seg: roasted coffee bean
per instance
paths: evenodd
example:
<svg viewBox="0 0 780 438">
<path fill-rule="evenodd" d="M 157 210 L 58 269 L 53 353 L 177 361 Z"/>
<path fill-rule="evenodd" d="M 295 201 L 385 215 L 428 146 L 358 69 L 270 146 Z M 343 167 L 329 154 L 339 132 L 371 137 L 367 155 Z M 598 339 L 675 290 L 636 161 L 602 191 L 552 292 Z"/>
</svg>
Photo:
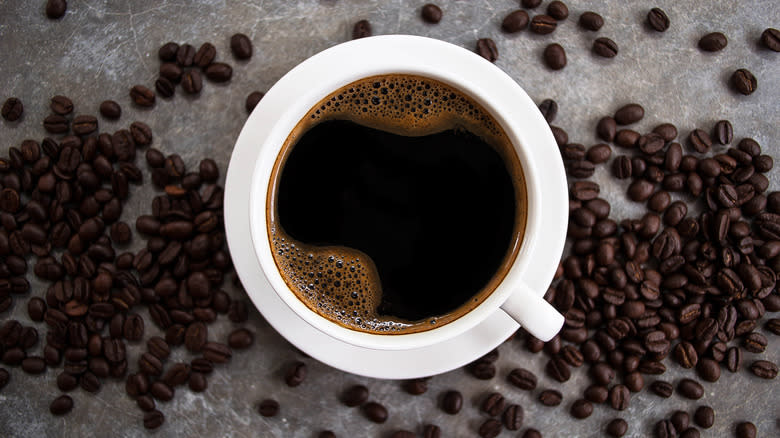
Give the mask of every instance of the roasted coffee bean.
<svg viewBox="0 0 780 438">
<path fill-rule="evenodd" d="M 688 413 L 684 411 L 676 410 L 672 415 L 669 421 L 676 431 L 680 431 L 684 430 L 688 428 L 690 424 L 690 417 Z"/>
<path fill-rule="evenodd" d="M 756 438 L 757 434 L 757 428 L 753 423 L 749 422 L 742 422 L 736 425 L 736 438 Z"/>
<path fill-rule="evenodd" d="M 714 423 L 715 411 L 709 406 L 704 405 L 698 407 L 695 412 L 693 418 L 695 423 L 700 427 L 707 429 L 711 427 Z"/>
<path fill-rule="evenodd" d="M 0 392 L 7 385 L 10 379 L 10 374 L 6 369 L 2 368 L 0 368 Z"/>
<path fill-rule="evenodd" d="M 698 46 L 701 50 L 709 52 L 715 52 L 719 51 L 723 49 L 727 46 L 727 37 L 723 34 L 719 32 L 713 32 L 705 35 L 698 41 Z"/>
<path fill-rule="evenodd" d="M 354 24 L 352 32 L 352 39 L 357 39 L 372 36 L 372 29 L 371 25 L 368 20 L 360 20 Z"/>
<path fill-rule="evenodd" d="M 757 360 L 752 363 L 750 367 L 751 372 L 756 376 L 765 379 L 773 379 L 777 376 L 778 372 L 778 367 L 775 363 L 765 360 Z"/>
<path fill-rule="evenodd" d="M 708 134 L 704 130 L 698 129 L 694 129 L 690 134 L 688 138 L 689 145 L 696 151 L 700 153 L 704 153 L 710 150 L 712 142 Z"/>
<path fill-rule="evenodd" d="M 733 373 L 738 371 L 741 366 L 742 362 L 742 355 L 741 350 L 737 347 L 730 347 L 726 353 L 726 367 L 729 371 Z"/>
<path fill-rule="evenodd" d="M 144 414 L 143 423 L 145 428 L 151 430 L 159 428 L 164 422 L 164 417 L 163 413 L 155 409 Z"/>
<path fill-rule="evenodd" d="M 666 13 L 662 9 L 658 8 L 652 8 L 648 13 L 647 17 L 647 21 L 650 27 L 654 30 L 660 32 L 665 32 L 670 26 L 670 21 Z"/>
<path fill-rule="evenodd" d="M 597 125 L 597 134 L 599 138 L 605 141 L 609 142 L 613 141 L 616 134 L 617 126 L 616 121 L 611 117 L 607 116 L 600 119 Z"/>
<path fill-rule="evenodd" d="M 753 74 L 746 69 L 738 69 L 731 75 L 731 82 L 736 91 L 744 95 L 750 95 L 757 89 L 757 80 Z"/>
<path fill-rule="evenodd" d="M 22 116 L 23 112 L 23 105 L 20 99 L 14 97 L 10 97 L 5 100 L 0 111 L 0 115 L 6 120 L 10 122 L 16 121 Z"/>
<path fill-rule="evenodd" d="M 536 15 L 531 19 L 529 27 L 532 32 L 538 34 L 543 35 L 552 33 L 556 29 L 557 25 L 557 21 L 552 17 L 548 15 Z"/>
<path fill-rule="evenodd" d="M 569 12 L 568 8 L 565 3 L 555 0 L 548 4 L 547 10 L 547 14 L 555 19 L 560 21 L 564 20 L 568 18 Z"/>
<path fill-rule="evenodd" d="M 702 358 L 698 363 L 697 368 L 697 372 L 699 376 L 704 380 L 710 382 L 714 382 L 718 380 L 720 376 L 720 365 L 714 360 L 707 358 Z"/>
<path fill-rule="evenodd" d="M 95 393 L 99 391 L 101 386 L 100 380 L 98 378 L 93 372 L 87 371 L 80 377 L 79 382 L 81 388 L 90 393 Z"/>
<path fill-rule="evenodd" d="M 478 379 L 483 380 L 487 380 L 491 379 L 495 376 L 496 372 L 496 368 L 494 364 L 489 362 L 483 361 L 478 361 L 471 364 L 468 369 L 472 375 Z"/>
<path fill-rule="evenodd" d="M 644 108 L 638 104 L 632 103 L 624 106 L 617 110 L 613 117 L 616 122 L 621 125 L 627 125 L 635 123 L 639 121 L 643 118 L 644 114 Z"/>
<path fill-rule="evenodd" d="M 345 390 L 341 397 L 341 400 L 346 406 L 351 407 L 359 406 L 366 402 L 369 396 L 368 388 L 362 385 L 354 385 Z"/>
<path fill-rule="evenodd" d="M 156 381 L 150 385 L 150 392 L 152 396 L 156 399 L 162 401 L 170 401 L 173 397 L 175 393 L 174 387 L 173 388 L 162 381 Z"/>
<path fill-rule="evenodd" d="M 242 33 L 238 33 L 231 36 L 230 44 L 231 50 L 234 57 L 241 60 L 246 60 L 251 58 L 253 51 L 252 43 L 248 36 Z"/>
<path fill-rule="evenodd" d="M 264 93 L 258 91 L 254 91 L 247 95 L 245 102 L 245 108 L 247 113 L 251 113 L 260 101 L 264 96 Z"/>
<path fill-rule="evenodd" d="M 60 416 L 68 414 L 73 408 L 73 401 L 71 397 L 67 395 L 61 395 L 53 400 L 48 408 L 53 415 Z"/>
<path fill-rule="evenodd" d="M 173 42 L 166 43 L 158 49 L 158 56 L 160 60 L 164 62 L 168 62 L 175 61 L 177 52 L 178 52 L 179 46 L 177 43 Z"/>
<path fill-rule="evenodd" d="M 104 117 L 111 120 L 115 120 L 120 118 L 121 114 L 121 106 L 116 102 L 112 100 L 106 100 L 100 103 L 99 110 L 100 114 Z"/>
<path fill-rule="evenodd" d="M 600 37 L 595 40 L 593 44 L 593 52 L 597 55 L 607 58 L 611 58 L 615 57 L 618 53 L 618 47 L 616 43 L 612 40 L 608 38 L 604 37 Z"/>
<path fill-rule="evenodd" d="M 685 378 L 680 381 L 677 386 L 677 392 L 684 397 L 689 399 L 696 400 L 700 399 L 703 395 L 704 391 L 702 386 L 697 382 L 691 379 Z"/>
<path fill-rule="evenodd" d="M 158 376 L 162 374 L 162 364 L 160 360 L 155 356 L 149 353 L 144 353 L 138 360 L 139 369 L 148 375 L 153 376 Z"/>
<path fill-rule="evenodd" d="M 554 43 L 547 46 L 544 51 L 543 56 L 545 63 L 550 69 L 554 70 L 558 70 L 563 69 L 566 65 L 566 54 L 564 49 L 560 44 Z"/>
<path fill-rule="evenodd" d="M 581 27 L 587 30 L 594 31 L 598 31 L 604 24 L 604 20 L 602 16 L 594 12 L 590 11 L 587 11 L 581 14 L 578 22 Z"/>
<path fill-rule="evenodd" d="M 70 128 L 68 119 L 63 116 L 54 114 L 46 117 L 43 122 L 44 129 L 48 132 L 54 134 L 63 134 L 68 132 Z"/>
<path fill-rule="evenodd" d="M 583 419 L 588 417 L 592 414 L 593 410 L 593 405 L 588 401 L 584 399 L 578 399 L 571 405 L 570 410 L 570 414 L 575 418 L 579 419 Z"/>
<path fill-rule="evenodd" d="M 437 426 L 432 424 L 428 424 L 423 427 L 423 432 L 422 434 L 423 438 L 441 438 L 441 429 Z"/>
<path fill-rule="evenodd" d="M 228 345 L 233 349 L 245 349 L 250 347 L 254 342 L 254 334 L 247 329 L 243 328 L 239 328 L 230 333 L 228 337 Z"/>
<path fill-rule="evenodd" d="M 733 139 L 733 128 L 731 124 L 728 120 L 719 120 L 715 125 L 713 129 L 713 137 L 719 144 L 724 145 L 730 144 Z"/>
<path fill-rule="evenodd" d="M 97 120 L 94 116 L 86 115 L 79 115 L 74 118 L 72 122 L 72 127 L 74 134 L 79 135 L 86 135 L 90 134 L 98 129 L 98 124 Z"/>
<path fill-rule="evenodd" d="M 628 407 L 630 399 L 630 392 L 627 386 L 620 384 L 612 387 L 609 392 L 609 399 L 611 407 L 616 410 L 624 410 Z"/>
<path fill-rule="evenodd" d="M 558 103 L 551 99 L 546 99 L 538 105 L 540 111 L 547 122 L 550 123 L 554 120 L 557 114 L 558 110 Z"/>
<path fill-rule="evenodd" d="M 455 390 L 450 390 L 445 393 L 442 398 L 441 409 L 446 413 L 452 415 L 459 413 L 462 407 L 463 401 L 462 395 L 459 391 Z"/>
<path fill-rule="evenodd" d="M 568 135 L 565 130 L 559 127 L 550 124 L 550 128 L 552 132 L 557 145 L 560 147 L 568 143 Z"/>
<path fill-rule="evenodd" d="M 194 322 L 187 327 L 185 335 L 185 345 L 188 350 L 194 353 L 200 352 L 206 344 L 208 336 L 208 330 L 206 325 L 201 322 Z"/>
<path fill-rule="evenodd" d="M 476 46 L 476 53 L 491 62 L 495 62 L 498 58 L 498 51 L 497 47 L 495 43 L 492 39 L 488 38 L 482 38 L 478 40 Z"/>
<path fill-rule="evenodd" d="M 686 341 L 682 341 L 675 346 L 673 352 L 674 356 L 676 360 L 682 367 L 687 369 L 692 368 L 696 366 L 698 362 L 698 355 L 693 345 Z"/>
<path fill-rule="evenodd" d="M 606 162 L 610 157 L 612 152 L 610 146 L 606 144 L 602 143 L 591 146 L 586 153 L 586 159 L 591 162 L 595 164 L 600 164 Z"/>
<path fill-rule="evenodd" d="M 483 401 L 480 408 L 485 413 L 489 415 L 494 417 L 500 414 L 504 409 L 505 404 L 505 400 L 503 396 L 499 393 L 493 393 L 489 394 Z"/>
<path fill-rule="evenodd" d="M 131 88 L 130 93 L 130 97 L 133 102 L 137 105 L 141 107 L 150 107 L 154 105 L 155 101 L 155 95 L 153 91 L 146 87 L 142 85 L 136 85 Z"/>
<path fill-rule="evenodd" d="M 428 388 L 427 385 L 427 379 L 423 378 L 419 378 L 406 381 L 402 384 L 403 389 L 409 394 L 414 395 L 420 395 L 426 392 Z"/>
<path fill-rule="evenodd" d="M 66 115 L 70 114 L 73 110 L 73 104 L 72 100 L 65 96 L 57 95 L 51 98 L 50 105 L 50 109 L 56 114 L 62 115 Z"/>
<path fill-rule="evenodd" d="M 501 431 L 502 427 L 501 423 L 497 420 L 490 418 L 484 421 L 480 426 L 478 430 L 478 433 L 481 438 L 495 438 Z"/>
<path fill-rule="evenodd" d="M 672 395 L 673 391 L 673 386 L 669 383 L 661 380 L 657 380 L 650 384 L 650 389 L 657 395 L 664 398 L 668 398 Z"/>
<path fill-rule="evenodd" d="M 584 392 L 583 395 L 585 399 L 593 403 L 604 403 L 608 398 L 609 392 L 606 386 L 598 385 L 593 384 L 587 387 Z"/>
<path fill-rule="evenodd" d="M 217 82 L 220 83 L 229 81 L 232 77 L 232 68 L 229 64 L 218 62 L 216 62 L 211 64 L 205 68 L 205 74 L 207 78 L 213 82 Z M 183 79 L 182 86 L 186 85 Z M 186 73 L 185 76 L 186 79 Z"/>
<path fill-rule="evenodd" d="M 768 342 L 765 336 L 760 333 L 756 332 L 752 332 L 745 337 L 743 343 L 743 348 L 748 351 L 754 353 L 763 353 L 766 349 Z"/>
<path fill-rule="evenodd" d="M 440 22 L 443 14 L 441 8 L 434 4 L 428 3 L 422 7 L 421 12 L 421 16 L 424 21 L 428 23 L 435 24 Z"/>
<path fill-rule="evenodd" d="M 286 373 L 285 377 L 285 381 L 288 386 L 292 387 L 296 387 L 300 385 L 305 379 L 307 374 L 307 368 L 304 362 L 297 361 L 289 366 Z"/>
<path fill-rule="evenodd" d="M 523 423 L 524 417 L 524 410 L 520 405 L 512 404 L 507 407 L 502 416 L 502 420 L 504 425 L 507 429 L 512 431 L 519 430 Z"/>
<path fill-rule="evenodd" d="M 780 30 L 773 28 L 766 28 L 762 33 L 760 39 L 761 43 L 767 48 L 776 52 L 780 52 Z"/>
<path fill-rule="evenodd" d="M 521 2 L 522 6 L 526 8 L 531 9 L 538 7 L 542 2 L 542 0 L 521 0 Z"/>
<path fill-rule="evenodd" d="M 67 8 L 67 4 L 66 0 L 47 0 L 45 9 L 46 15 L 49 19 L 58 19 L 64 16 L 66 12 Z M 71 405 L 72 407 L 72 400 Z"/>
<path fill-rule="evenodd" d="M 212 63 L 216 56 L 216 49 L 213 44 L 207 42 L 202 44 L 195 54 L 193 58 L 193 64 L 201 68 L 205 68 Z"/>
<path fill-rule="evenodd" d="M 21 367 L 23 371 L 29 374 L 42 374 L 46 369 L 46 363 L 42 357 L 34 356 L 29 356 L 21 361 Z"/>
<path fill-rule="evenodd" d="M 537 377 L 530 371 L 526 369 L 522 368 L 514 368 L 509 374 L 507 378 L 510 383 L 519 388 L 525 390 L 535 390 L 537 383 Z"/>
<path fill-rule="evenodd" d="M 182 87 L 186 93 L 191 94 L 198 94 L 202 89 L 202 78 L 200 72 L 196 70 L 188 70 L 182 75 L 182 79 L 181 83 Z"/>
<path fill-rule="evenodd" d="M 543 405 L 548 406 L 558 406 L 561 402 L 563 398 L 562 394 L 556 390 L 549 389 L 542 391 L 539 395 L 539 400 Z"/>
<path fill-rule="evenodd" d="M 518 32 L 527 28 L 529 23 L 529 16 L 527 12 L 523 10 L 515 10 L 507 15 L 502 22 L 502 30 L 508 33 L 514 33 Z"/>
<path fill-rule="evenodd" d="M 563 359 L 558 357 L 553 357 L 547 364 L 545 368 L 547 374 L 552 378 L 557 381 L 562 382 L 568 381 L 571 376 L 570 368 Z"/>
<path fill-rule="evenodd" d="M 379 423 L 380 424 L 386 422 L 388 417 L 388 412 L 386 408 L 382 404 L 375 402 L 368 402 L 362 405 L 361 409 L 366 418 L 375 423 Z"/>
<path fill-rule="evenodd" d="M 229 361 L 232 355 L 230 349 L 227 345 L 216 342 L 208 342 L 203 346 L 202 351 L 203 357 L 209 360 L 214 363 L 225 363 Z"/>
</svg>

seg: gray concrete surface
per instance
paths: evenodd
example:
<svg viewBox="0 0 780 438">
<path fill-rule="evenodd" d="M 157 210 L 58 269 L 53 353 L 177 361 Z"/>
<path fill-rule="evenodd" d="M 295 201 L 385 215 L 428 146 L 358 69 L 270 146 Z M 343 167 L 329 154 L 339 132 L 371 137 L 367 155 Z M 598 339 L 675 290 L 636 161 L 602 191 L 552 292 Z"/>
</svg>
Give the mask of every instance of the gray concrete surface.
<svg viewBox="0 0 780 438">
<path fill-rule="evenodd" d="M 780 54 L 759 48 L 756 42 L 764 27 L 780 27 L 780 6 L 767 0 L 731 2 L 658 0 L 654 2 L 569 0 L 570 17 L 550 36 L 501 34 L 500 20 L 519 5 L 517 0 L 480 0 L 440 1 L 445 16 L 439 25 L 424 24 L 418 14 L 424 1 L 148 0 L 70 0 L 65 18 L 54 22 L 44 18 L 44 1 L 0 0 L 0 100 L 17 95 L 25 104 L 25 116 L 19 123 L 0 122 L 0 149 L 5 150 L 27 138 L 44 138 L 41 121 L 48 113 L 48 99 L 58 93 L 74 98 L 77 113 L 96 113 L 99 102 L 110 97 L 124 106 L 119 122 L 100 121 L 102 130 L 114 130 L 141 119 L 154 129 L 154 145 L 167 153 L 178 152 L 191 167 L 205 154 L 216 158 L 223 174 L 234 142 L 246 117 L 243 98 L 252 90 L 266 90 L 283 74 L 306 57 L 349 38 L 354 21 L 370 19 L 376 34 L 406 33 L 434 37 L 472 49 L 477 38 L 493 37 L 501 53 L 497 64 L 519 82 L 535 101 L 554 98 L 562 107 L 555 123 L 568 131 L 572 142 L 595 144 L 594 122 L 628 102 L 642 103 L 648 116 L 634 129 L 647 130 L 662 122 L 674 122 L 684 137 L 696 126 L 709 130 L 717 119 L 730 119 L 734 125 L 735 138 L 753 137 L 773 156 L 779 157 Z M 97 395 L 74 391 L 75 409 L 64 418 L 49 416 L 48 404 L 57 394 L 55 369 L 33 379 L 14 367 L 10 384 L 0 392 L 0 437 L 145 436 L 315 437 L 321 429 L 331 429 L 340 437 L 386 436 L 400 428 L 419 430 L 424 423 L 438 423 L 446 436 L 474 436 L 483 416 L 476 407 L 485 393 L 498 390 L 525 408 L 525 427 L 535 427 L 548 436 L 601 436 L 610 418 L 623 417 L 630 423 L 629 436 L 649 436 L 656 421 L 680 408 L 692 413 L 699 404 L 715 407 L 716 423 L 704 436 L 731 436 L 737 421 L 750 420 L 758 426 L 759 436 L 780 436 L 779 388 L 777 381 L 761 382 L 744 369 L 735 375 L 725 371 L 717 383 L 705 384 L 706 396 L 696 403 L 675 396 L 663 400 L 647 391 L 632 396 L 631 408 L 621 413 L 600 405 L 588 420 L 572 420 L 567 410 L 588 382 L 581 369 L 563 386 L 543 375 L 544 357 L 526 352 L 518 340 L 500 346 L 499 373 L 492 381 L 477 381 L 461 369 L 432 378 L 427 394 L 413 398 L 401 390 L 400 382 L 373 380 L 340 372 L 299 354 L 254 311 L 248 324 L 258 335 L 253 349 L 235 354 L 229 365 L 218 367 L 202 395 L 181 388 L 173 401 L 159 404 L 168 421 L 152 434 L 142 428 L 142 414 L 124 393 L 123 383 L 107 382 Z M 234 65 L 234 77 L 228 85 L 206 83 L 199 98 L 159 99 L 154 110 L 133 108 L 127 92 L 134 83 L 152 86 L 158 68 L 157 47 L 168 41 L 216 44 L 219 59 Z M 385 425 L 375 425 L 337 402 L 338 393 L 353 382 L 368 385 L 373 399 L 387 404 L 391 416 Z M 613 218 L 632 217 L 637 207 L 623 201 L 624 185 L 611 180 L 603 167 L 595 176 L 614 203 Z M 745 67 L 758 77 L 758 91 L 747 98 L 730 91 L 725 82 L 733 70 Z M 532 393 L 515 390 L 503 378 L 516 365 L 532 369 L 540 376 L 540 386 Z M 236 62 L 229 53 L 229 36 L 236 32 L 247 33 L 254 44 L 254 56 L 247 62 Z M 552 41 L 567 49 L 568 67 L 552 73 L 541 64 L 541 52 Z M 298 388 L 286 388 L 281 377 L 286 364 L 300 358 L 309 365 L 309 378 Z M 458 416 L 446 416 L 437 406 L 440 395 L 451 387 L 464 391 L 465 407 Z M 695 47 L 700 36 L 713 30 L 726 33 L 729 47 L 718 53 L 703 53 Z M 671 16 L 671 29 L 661 35 L 642 25 L 651 6 L 660 6 Z M 619 44 L 619 56 L 610 60 L 596 58 L 589 49 L 597 36 L 609 36 Z M 584 32 L 575 25 L 579 14 L 587 9 L 601 13 L 606 23 L 598 33 Z M 134 189 L 125 218 L 150 210 L 151 188 Z M 543 388 L 559 388 L 566 396 L 561 406 L 547 409 L 534 400 Z M 278 399 L 283 407 L 276 418 L 262 418 L 255 411 L 256 402 L 269 396 Z M 780 363 L 780 342 L 770 335 L 770 350 L 763 355 L 746 354 L 747 363 L 760 356 Z M 18 299 L 11 311 L 0 315 L 2 322 L 13 316 L 29 324 L 23 299 Z M 234 326 L 224 316 L 209 329 L 215 339 L 223 338 Z M 675 381 L 694 373 L 671 364 L 664 380 Z M 773 190 L 780 188 L 777 170 L 769 174 Z M 503 431 L 501 437 L 520 436 L 520 432 Z M 234 298 L 244 293 L 231 288 Z M 43 293 L 37 282 L 34 294 Z"/>
</svg>

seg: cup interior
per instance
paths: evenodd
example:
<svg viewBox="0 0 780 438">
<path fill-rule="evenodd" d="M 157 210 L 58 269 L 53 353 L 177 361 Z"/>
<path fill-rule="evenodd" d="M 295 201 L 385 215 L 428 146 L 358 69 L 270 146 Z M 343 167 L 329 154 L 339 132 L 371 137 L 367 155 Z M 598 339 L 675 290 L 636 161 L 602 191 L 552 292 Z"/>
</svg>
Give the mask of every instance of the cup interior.
<svg viewBox="0 0 780 438">
<path fill-rule="evenodd" d="M 332 337 L 361 347 L 386 350 L 419 348 L 446 340 L 470 329 L 496 311 L 512 291 L 530 265 L 537 242 L 551 236 L 539 236 L 538 230 L 541 195 L 536 175 L 540 170 L 558 172 L 565 182 L 562 164 L 539 162 L 533 148 L 556 147 L 548 126 L 533 102 L 515 81 L 495 66 L 469 51 L 445 42 L 421 37 L 395 35 L 360 39 L 331 48 L 305 61 L 287 74 L 269 91 L 250 117 L 244 129 L 249 136 L 255 136 L 260 153 L 251 179 L 250 216 L 251 237 L 260 266 L 276 292 L 290 308 L 309 324 Z M 315 104 L 332 92 L 347 84 L 363 78 L 384 74 L 409 74 L 427 77 L 452 86 L 471 97 L 485 108 L 502 127 L 514 146 L 525 176 L 528 212 L 523 240 L 513 264 L 501 283 L 482 303 L 463 316 L 441 327 L 410 334 L 373 334 L 350 329 L 333 322 L 311 310 L 289 289 L 279 273 L 272 255 L 267 228 L 266 205 L 272 170 L 282 146 L 290 132 Z M 561 191 L 545 195 L 544 202 L 567 203 L 567 194 Z M 552 241 L 563 241 L 557 236 Z"/>
</svg>

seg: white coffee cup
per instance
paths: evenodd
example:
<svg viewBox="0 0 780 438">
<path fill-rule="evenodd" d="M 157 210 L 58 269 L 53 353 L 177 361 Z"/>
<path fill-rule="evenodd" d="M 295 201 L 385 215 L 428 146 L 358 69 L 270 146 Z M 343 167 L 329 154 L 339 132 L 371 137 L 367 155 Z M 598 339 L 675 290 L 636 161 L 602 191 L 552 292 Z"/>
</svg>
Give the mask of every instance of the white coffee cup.
<svg viewBox="0 0 780 438">
<path fill-rule="evenodd" d="M 359 39 L 330 48 L 302 62 L 283 77 L 269 90 L 250 116 L 237 140 L 227 177 L 226 192 L 249 189 L 249 210 L 250 237 L 243 231 L 227 229 L 227 240 L 231 249 L 238 240 L 250 239 L 259 265 L 274 291 L 299 317 L 320 331 L 338 340 L 361 347 L 384 350 L 405 350 L 425 347 L 445 341 L 469 330 L 500 309 L 516 320 L 530 333 L 544 341 L 551 339 L 561 328 L 564 317 L 542 298 L 546 290 L 531 290 L 522 279 L 530 270 L 542 270 L 551 279 L 563 248 L 567 217 L 541 218 L 540 203 L 553 203 L 561 206 L 557 211 L 569 211 L 565 175 L 557 147 L 549 127 L 533 102 L 517 83 L 497 67 L 472 52 L 442 41 L 417 36 L 391 35 Z M 354 330 L 331 321 L 308 308 L 288 287 L 278 270 L 273 257 L 267 229 L 266 206 L 272 170 L 287 136 L 304 116 L 324 97 L 345 85 L 360 79 L 381 74 L 410 74 L 432 78 L 456 88 L 482 105 L 502 127 L 514 146 L 521 163 L 526 182 L 528 212 L 525 231 L 519 252 L 504 278 L 492 293 L 472 310 L 454 321 L 430 330 L 408 334 L 375 334 Z M 259 148 L 259 154 L 251 175 L 235 172 L 236 149 Z M 551 187 L 539 187 L 539 172 L 552 173 L 558 183 Z M 229 216 L 239 209 L 232 205 L 226 196 L 225 207 L 226 223 L 231 223 Z M 553 220 L 557 227 L 541 226 L 544 220 Z M 538 153 L 543 148 L 556 151 L 554 155 Z M 541 261 L 534 256 L 542 253 L 546 255 Z"/>
</svg>

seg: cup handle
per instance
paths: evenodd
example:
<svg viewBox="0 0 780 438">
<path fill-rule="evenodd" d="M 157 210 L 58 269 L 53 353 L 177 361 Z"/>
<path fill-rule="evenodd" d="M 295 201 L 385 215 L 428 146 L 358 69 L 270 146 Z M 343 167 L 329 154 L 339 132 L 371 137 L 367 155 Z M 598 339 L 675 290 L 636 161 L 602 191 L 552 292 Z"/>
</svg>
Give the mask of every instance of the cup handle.
<svg viewBox="0 0 780 438">
<path fill-rule="evenodd" d="M 546 342 L 553 338 L 560 330 L 564 322 L 564 317 L 550 304 L 543 298 L 530 289 L 525 283 L 521 283 L 501 306 L 501 309 L 520 324 L 528 332 L 535 337 Z"/>
</svg>

